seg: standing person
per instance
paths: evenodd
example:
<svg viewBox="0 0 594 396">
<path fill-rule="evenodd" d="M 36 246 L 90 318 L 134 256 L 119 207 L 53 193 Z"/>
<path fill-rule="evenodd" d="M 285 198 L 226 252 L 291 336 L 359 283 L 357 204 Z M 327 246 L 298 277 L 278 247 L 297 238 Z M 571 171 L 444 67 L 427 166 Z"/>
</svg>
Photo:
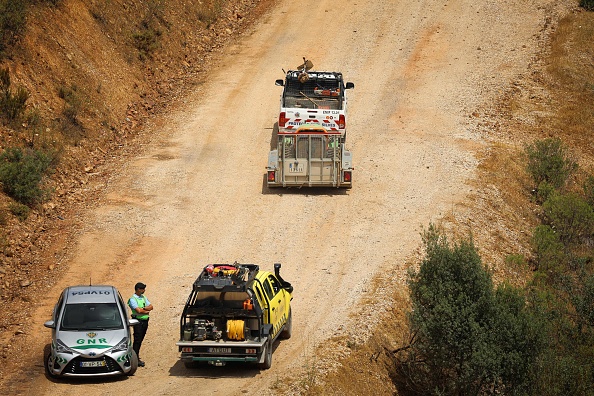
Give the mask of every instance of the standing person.
<svg viewBox="0 0 594 396">
<path fill-rule="evenodd" d="M 132 311 L 132 318 L 136 319 L 140 322 L 133 326 L 134 330 L 133 341 L 133 349 L 136 353 L 138 358 L 138 365 L 143 368 L 146 364 L 140 358 L 139 351 L 148 328 L 149 314 L 154 308 L 144 294 L 146 287 L 145 283 L 139 282 L 135 285 L 135 294 L 128 300 L 128 304 Z"/>
</svg>

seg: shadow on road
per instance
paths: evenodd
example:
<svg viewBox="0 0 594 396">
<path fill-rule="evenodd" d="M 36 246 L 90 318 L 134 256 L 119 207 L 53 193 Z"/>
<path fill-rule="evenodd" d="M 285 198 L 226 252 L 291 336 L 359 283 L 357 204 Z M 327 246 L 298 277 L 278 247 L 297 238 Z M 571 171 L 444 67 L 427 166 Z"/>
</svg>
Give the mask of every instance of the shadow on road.
<svg viewBox="0 0 594 396">
<path fill-rule="evenodd" d="M 177 377 L 200 378 L 210 378 L 214 379 L 219 378 L 253 378 L 261 372 L 256 363 L 227 362 L 225 366 L 217 367 L 204 362 L 195 362 L 191 368 L 186 367 L 182 361 L 178 360 L 174 366 L 173 365 L 169 371 L 169 375 Z M 274 353 L 279 346 L 278 339 L 273 345 L 273 366 L 274 364 Z"/>
<path fill-rule="evenodd" d="M 188 368 L 179 360 L 169 371 L 170 376 L 180 377 L 197 378 L 254 378 L 260 371 L 256 365 L 242 363 L 232 362 L 227 363 L 225 366 L 217 367 L 204 363 L 195 364 L 193 368 Z"/>
<path fill-rule="evenodd" d="M 313 196 L 341 196 L 348 195 L 348 189 L 331 187 L 301 187 L 303 188 L 295 187 L 285 188 L 281 187 L 269 188 L 267 185 L 267 175 L 265 172 L 262 177 L 262 195 L 276 195 L 280 196 L 287 195 L 301 195 L 306 197 Z"/>
</svg>

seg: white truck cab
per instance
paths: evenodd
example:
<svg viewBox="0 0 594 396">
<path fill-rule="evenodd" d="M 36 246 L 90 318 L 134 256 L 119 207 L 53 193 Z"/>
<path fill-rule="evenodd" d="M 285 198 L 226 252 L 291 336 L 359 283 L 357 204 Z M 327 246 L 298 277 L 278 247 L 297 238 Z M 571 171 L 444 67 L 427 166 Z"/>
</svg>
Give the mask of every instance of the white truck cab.
<svg viewBox="0 0 594 396">
<path fill-rule="evenodd" d="M 278 123 L 279 131 L 293 131 L 307 123 L 318 124 L 331 131 L 337 131 L 342 134 L 346 133 L 347 111 L 347 96 L 346 91 L 355 87 L 352 82 L 344 83 L 342 73 L 338 72 L 316 71 L 302 69 L 287 72 L 284 80 L 276 80 L 275 85 L 284 87 L 280 102 L 280 109 Z"/>
</svg>

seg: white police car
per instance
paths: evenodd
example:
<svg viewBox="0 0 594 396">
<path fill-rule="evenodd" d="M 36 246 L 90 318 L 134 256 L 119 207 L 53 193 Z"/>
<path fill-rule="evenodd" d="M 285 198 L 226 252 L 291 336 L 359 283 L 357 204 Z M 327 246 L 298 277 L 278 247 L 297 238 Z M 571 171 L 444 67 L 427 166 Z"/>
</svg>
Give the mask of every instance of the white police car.
<svg viewBox="0 0 594 396">
<path fill-rule="evenodd" d="M 73 286 L 65 288 L 53 310 L 52 320 L 45 322 L 44 326 L 52 329 L 52 339 L 50 349 L 45 358 L 45 370 L 49 377 L 71 376 L 86 377 L 93 376 L 134 375 L 138 366 L 138 359 L 132 347 L 130 326 L 136 324 L 137 320 L 127 318 L 127 306 L 116 288 L 112 286 L 100 285 L 96 286 Z"/>
</svg>

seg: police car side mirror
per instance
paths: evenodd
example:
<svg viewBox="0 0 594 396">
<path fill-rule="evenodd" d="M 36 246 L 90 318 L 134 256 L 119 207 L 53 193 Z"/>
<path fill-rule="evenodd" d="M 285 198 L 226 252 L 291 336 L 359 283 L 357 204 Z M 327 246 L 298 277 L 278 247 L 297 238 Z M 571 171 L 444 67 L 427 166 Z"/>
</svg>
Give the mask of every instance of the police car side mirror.
<svg viewBox="0 0 594 396">
<path fill-rule="evenodd" d="M 132 319 L 128 319 L 128 324 L 129 326 L 133 326 L 139 324 L 139 320 L 138 319 L 130 318 Z"/>
<path fill-rule="evenodd" d="M 284 86 L 284 81 L 282 79 L 278 79 L 275 81 L 275 85 L 278 86 Z"/>
<path fill-rule="evenodd" d="M 51 329 L 55 328 L 55 324 L 54 320 L 49 320 L 44 323 L 44 326 L 47 328 L 53 328 Z"/>
<path fill-rule="evenodd" d="M 347 82 L 345 88 L 346 89 L 354 89 L 354 83 L 350 82 Z"/>
</svg>

